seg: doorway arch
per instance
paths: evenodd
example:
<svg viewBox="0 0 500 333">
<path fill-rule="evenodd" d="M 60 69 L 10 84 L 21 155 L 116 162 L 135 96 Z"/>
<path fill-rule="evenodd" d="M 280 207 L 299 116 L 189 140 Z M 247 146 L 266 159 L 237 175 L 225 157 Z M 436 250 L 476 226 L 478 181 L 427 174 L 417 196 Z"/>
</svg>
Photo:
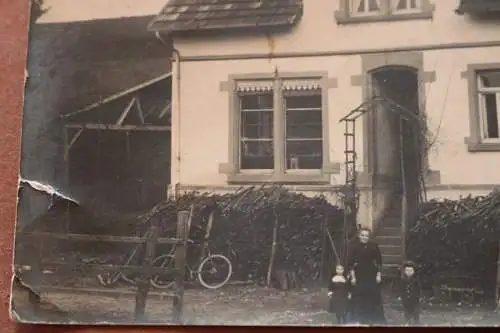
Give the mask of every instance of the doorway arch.
<svg viewBox="0 0 500 333">
<path fill-rule="evenodd" d="M 381 219 L 387 220 L 389 216 L 394 219 L 393 224 L 403 220 L 410 221 L 415 219 L 420 201 L 421 181 L 426 151 L 424 132 L 421 121 L 420 94 L 419 69 L 411 66 L 395 65 L 376 67 L 367 73 L 369 82 L 369 98 L 380 98 L 382 102 L 376 104 L 368 116 L 369 139 L 370 145 L 368 159 L 372 188 L 373 223 L 375 227 Z"/>
</svg>

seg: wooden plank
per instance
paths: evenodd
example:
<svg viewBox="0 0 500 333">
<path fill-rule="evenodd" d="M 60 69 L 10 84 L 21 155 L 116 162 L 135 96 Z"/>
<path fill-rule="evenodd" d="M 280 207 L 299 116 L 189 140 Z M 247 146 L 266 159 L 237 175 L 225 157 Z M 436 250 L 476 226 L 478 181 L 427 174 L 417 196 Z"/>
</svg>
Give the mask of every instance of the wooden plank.
<svg viewBox="0 0 500 333">
<path fill-rule="evenodd" d="M 144 113 L 141 102 L 139 97 L 137 97 L 135 102 L 138 114 L 138 115 L 140 119 L 141 124 L 144 124 Z"/>
<path fill-rule="evenodd" d="M 109 297 L 117 298 L 124 297 L 134 297 L 136 294 L 136 288 L 97 288 L 75 287 L 46 286 L 40 285 L 33 285 L 32 289 L 40 293 L 48 295 L 53 294 L 67 294 L 76 295 L 80 294 L 83 295 L 91 295 Z M 161 300 L 168 298 L 174 297 L 176 293 L 170 292 L 159 292 L 153 291 L 148 294 L 148 298 L 151 299 L 157 298 Z"/>
<path fill-rule="evenodd" d="M 106 104 L 124 96 L 129 95 L 160 81 L 171 78 L 173 72 L 169 72 L 153 79 L 142 83 L 136 86 L 113 95 L 102 100 L 92 104 L 82 109 L 76 111 L 61 115 L 60 118 L 68 118 L 73 116 L 77 114 L 83 113 L 97 108 L 104 104 Z"/>
<path fill-rule="evenodd" d="M 208 222 L 206 228 L 205 234 L 202 246 L 200 252 L 199 262 L 200 262 L 205 258 L 207 249 L 208 247 L 208 243 L 210 235 L 214 220 L 215 213 L 216 212 L 212 211 L 209 216 Z"/>
<path fill-rule="evenodd" d="M 110 273 L 119 271 L 125 274 L 129 274 L 138 272 L 142 270 L 142 266 L 126 265 L 102 264 L 93 263 L 75 262 L 71 262 L 60 260 L 44 260 L 39 264 L 40 270 L 46 270 L 55 266 L 64 267 L 81 267 L 87 270 L 92 270 L 101 272 L 105 271 Z M 177 273 L 177 268 L 153 267 L 152 266 L 151 270 L 153 274 L 162 273 L 168 274 L 169 273 Z M 20 271 L 25 271 L 25 272 L 33 270 L 37 268 L 26 265 L 16 265 L 16 269 Z"/>
<path fill-rule="evenodd" d="M 270 288 L 274 269 L 274 264 L 276 253 L 276 252 L 278 237 L 279 224 L 280 224 L 279 218 L 276 212 L 274 211 L 274 215 L 275 219 L 274 223 L 272 241 L 272 245 L 267 275 L 267 287 Z"/>
<path fill-rule="evenodd" d="M 68 138 L 69 134 L 67 133 L 67 129 L 65 129 L 65 134 L 66 136 L 65 143 L 64 160 L 67 161 L 69 156 L 69 152 L 72 147 L 76 142 L 82 133 L 83 132 L 83 128 L 80 128 L 74 136 L 68 142 L 69 136 Z"/>
<path fill-rule="evenodd" d="M 188 225 L 190 216 L 189 212 L 185 211 L 178 212 L 177 231 L 177 238 L 184 241 L 180 243 L 176 246 L 175 259 L 175 266 L 178 270 L 176 277 L 175 282 L 177 293 L 176 297 L 173 300 L 173 312 L 172 314 L 174 322 L 178 323 L 182 323 L 183 309 L 184 292 L 185 268 L 186 254 L 188 234 Z"/>
<path fill-rule="evenodd" d="M 126 131 L 170 131 L 172 126 L 156 125 L 123 125 L 109 124 L 87 123 L 72 123 L 64 125 L 67 128 L 81 129 L 98 130 L 114 130 L 121 131 L 119 130 Z"/>
<path fill-rule="evenodd" d="M 62 240 L 75 241 L 102 242 L 134 243 L 143 243 L 147 241 L 148 237 L 124 236 L 100 235 L 80 234 L 70 233 L 66 234 L 46 232 L 27 232 L 25 233 L 21 232 L 20 234 L 24 236 L 34 236 L 38 238 L 49 238 Z M 176 238 L 158 238 L 157 241 L 158 244 L 178 244 L 183 241 Z"/>
<path fill-rule="evenodd" d="M 120 116 L 115 125 L 122 125 L 123 122 L 128 115 L 133 106 L 136 101 L 136 99 L 135 97 L 131 99 L 131 100 L 126 107 Z"/>
<path fill-rule="evenodd" d="M 137 286 L 136 303 L 134 315 L 136 321 L 145 321 L 145 314 L 146 304 L 151 286 L 151 280 L 153 276 L 153 261 L 159 233 L 158 218 L 154 218 L 152 221 L 152 225 L 150 231 L 150 236 L 147 241 L 146 244 L 145 254 L 141 270 L 137 280 Z"/>
<path fill-rule="evenodd" d="M 162 109 L 158 116 L 159 119 L 162 119 L 166 114 L 171 113 L 171 102 L 168 102 L 166 106 Z"/>
<path fill-rule="evenodd" d="M 443 291 L 460 292 L 473 292 L 477 294 L 483 294 L 484 292 L 482 290 L 473 288 L 469 288 L 449 287 L 443 287 L 438 288 Z"/>
</svg>

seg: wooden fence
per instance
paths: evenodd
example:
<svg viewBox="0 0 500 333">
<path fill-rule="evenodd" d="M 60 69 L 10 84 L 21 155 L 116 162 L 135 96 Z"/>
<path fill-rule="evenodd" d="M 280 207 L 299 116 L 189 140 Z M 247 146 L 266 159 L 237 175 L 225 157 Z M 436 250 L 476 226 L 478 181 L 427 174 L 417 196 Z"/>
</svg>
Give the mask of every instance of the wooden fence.
<svg viewBox="0 0 500 333">
<path fill-rule="evenodd" d="M 31 243 L 29 253 L 22 253 L 30 258 L 28 264 L 16 262 L 16 266 L 22 270 L 23 278 L 25 282 L 29 283 L 33 290 L 39 293 L 47 292 L 75 294 L 94 294 L 98 296 L 120 296 L 128 293 L 123 290 L 106 288 L 66 287 L 53 286 L 44 282 L 43 273 L 45 269 L 57 267 L 77 272 L 79 267 L 91 272 L 97 277 L 97 273 L 108 273 L 137 274 L 136 283 L 134 320 L 139 322 L 144 321 L 145 317 L 146 302 L 151 294 L 151 280 L 154 274 L 163 273 L 175 273 L 175 289 L 168 294 L 163 295 L 171 298 L 173 307 L 171 320 L 175 323 L 182 323 L 183 311 L 184 284 L 187 243 L 189 232 L 189 212 L 183 211 L 178 213 L 176 238 L 159 238 L 159 220 L 155 218 L 146 237 L 133 237 L 102 235 L 41 232 L 37 231 L 19 234 L 25 242 Z M 88 263 L 77 261 L 72 262 L 53 260 L 43 257 L 43 243 L 47 240 L 56 240 L 70 242 L 105 243 L 144 244 L 145 250 L 142 262 L 138 265 L 119 265 Z M 153 263 L 156 253 L 156 247 L 161 244 L 175 245 L 175 269 L 153 267 Z"/>
</svg>

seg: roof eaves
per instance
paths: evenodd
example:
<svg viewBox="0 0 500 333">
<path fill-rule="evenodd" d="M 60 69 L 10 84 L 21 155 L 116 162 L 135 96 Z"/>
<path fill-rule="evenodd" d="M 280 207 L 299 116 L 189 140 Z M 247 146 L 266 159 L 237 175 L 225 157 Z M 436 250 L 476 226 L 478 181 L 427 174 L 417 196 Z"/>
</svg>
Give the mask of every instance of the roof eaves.
<svg viewBox="0 0 500 333">
<path fill-rule="evenodd" d="M 227 11 L 227 7 L 217 7 L 212 10 L 212 14 L 191 9 L 187 6 L 181 11 L 175 11 L 170 8 L 184 7 L 177 3 L 173 4 L 168 3 L 152 21 L 148 25 L 148 30 L 155 32 L 165 32 L 169 33 L 202 31 L 213 30 L 228 30 L 246 28 L 279 27 L 294 26 L 301 19 L 303 11 L 303 2 L 298 0 L 295 2 L 287 3 L 283 6 L 279 6 L 261 9 L 259 8 L 252 9 L 246 8 L 236 8 L 235 13 L 231 13 L 229 19 L 234 21 L 217 24 L 216 21 L 223 21 L 228 19 L 228 15 L 224 15 Z M 242 23 L 235 22 L 239 18 L 247 21 Z M 262 22 L 263 17 L 275 18 L 273 19 L 267 19 Z M 219 15 L 213 15 L 215 13 Z"/>
</svg>

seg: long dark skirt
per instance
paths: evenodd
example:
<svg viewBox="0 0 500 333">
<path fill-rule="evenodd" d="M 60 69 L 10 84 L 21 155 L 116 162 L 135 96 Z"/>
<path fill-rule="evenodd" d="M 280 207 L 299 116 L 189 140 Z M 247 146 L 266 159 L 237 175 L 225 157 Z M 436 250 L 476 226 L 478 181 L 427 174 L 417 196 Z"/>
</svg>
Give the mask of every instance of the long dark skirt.
<svg viewBox="0 0 500 333">
<path fill-rule="evenodd" d="M 384 312 L 381 285 L 375 282 L 375 275 L 363 276 L 356 273 L 357 279 L 357 283 L 353 291 L 353 319 L 363 324 L 374 325 L 382 325 L 386 324 L 385 314 Z"/>
</svg>

